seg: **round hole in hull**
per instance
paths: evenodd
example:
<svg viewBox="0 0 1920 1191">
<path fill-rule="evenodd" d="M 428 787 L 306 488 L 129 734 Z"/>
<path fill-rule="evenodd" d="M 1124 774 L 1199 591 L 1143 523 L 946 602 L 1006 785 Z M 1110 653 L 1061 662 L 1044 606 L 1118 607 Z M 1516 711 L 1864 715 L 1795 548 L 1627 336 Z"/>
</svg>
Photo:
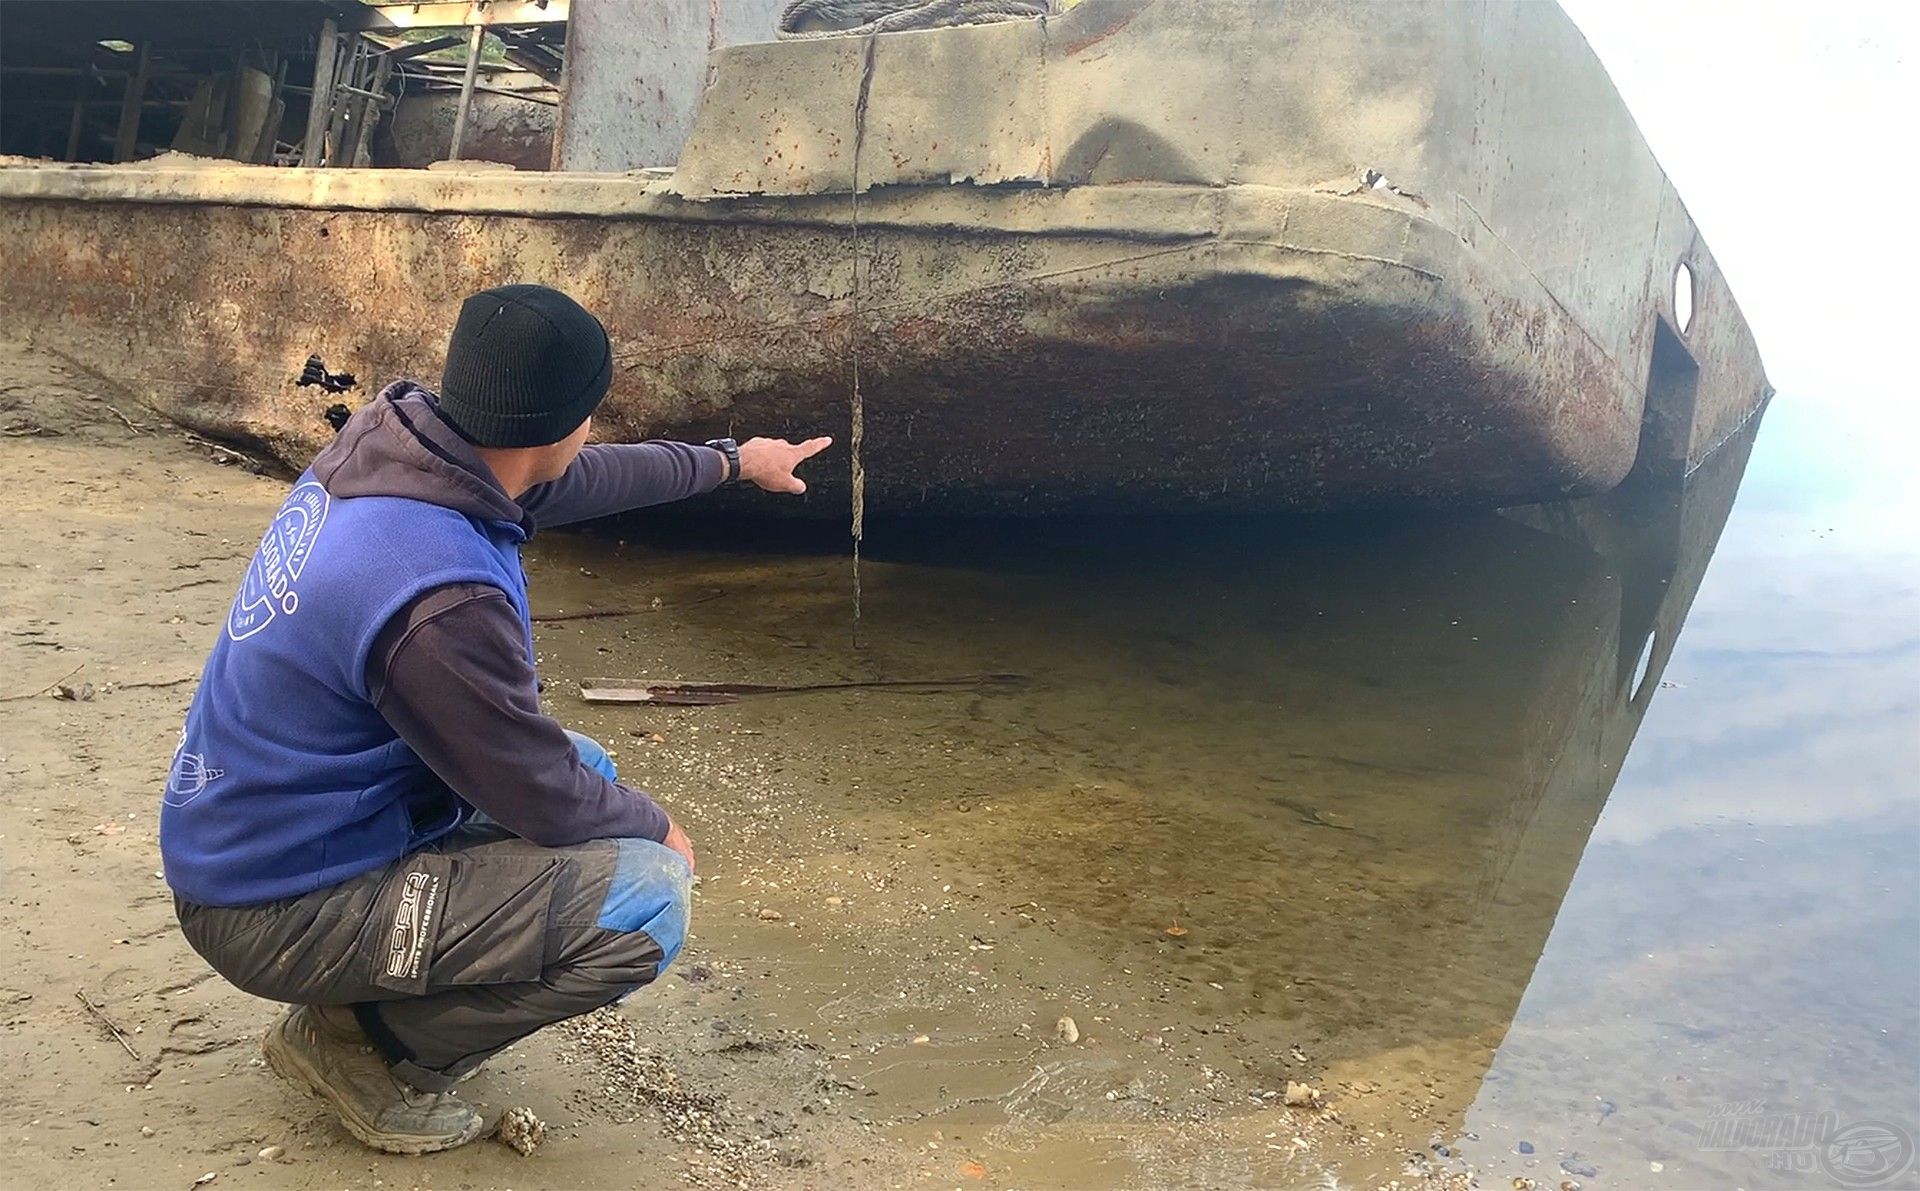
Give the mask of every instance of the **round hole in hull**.
<svg viewBox="0 0 1920 1191">
<path fill-rule="evenodd" d="M 1674 278 L 1673 306 L 1675 323 L 1679 331 L 1684 335 L 1688 330 L 1693 316 L 1694 296 L 1694 275 L 1689 265 L 1683 261 L 1677 266 Z"/>
</svg>

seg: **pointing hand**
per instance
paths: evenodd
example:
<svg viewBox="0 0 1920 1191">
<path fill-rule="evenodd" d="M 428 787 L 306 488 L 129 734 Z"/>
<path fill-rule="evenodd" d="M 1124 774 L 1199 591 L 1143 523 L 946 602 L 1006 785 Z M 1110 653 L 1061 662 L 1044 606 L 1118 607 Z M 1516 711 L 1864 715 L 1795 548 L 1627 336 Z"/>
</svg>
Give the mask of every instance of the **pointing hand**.
<svg viewBox="0 0 1920 1191">
<path fill-rule="evenodd" d="M 806 492 L 806 483 L 793 472 L 798 465 L 829 447 L 833 440 L 825 435 L 796 444 L 780 439 L 758 437 L 739 443 L 740 470 L 739 479 L 769 492 L 799 494 Z"/>
</svg>

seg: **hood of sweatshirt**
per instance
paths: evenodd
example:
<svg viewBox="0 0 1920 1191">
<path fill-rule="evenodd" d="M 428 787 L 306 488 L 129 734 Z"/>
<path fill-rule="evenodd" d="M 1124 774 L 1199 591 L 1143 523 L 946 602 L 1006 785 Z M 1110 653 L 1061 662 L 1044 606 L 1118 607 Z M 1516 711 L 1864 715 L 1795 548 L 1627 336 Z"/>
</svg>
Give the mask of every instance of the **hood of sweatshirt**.
<svg viewBox="0 0 1920 1191">
<path fill-rule="evenodd" d="M 534 526 L 522 507 L 505 492 L 475 450 L 440 414 L 435 394 L 415 382 L 403 380 L 392 383 L 348 419 L 336 438 L 315 457 L 309 470 L 333 497 L 381 496 L 402 497 L 446 507 L 476 519 L 515 526 L 530 535 Z"/>
</svg>

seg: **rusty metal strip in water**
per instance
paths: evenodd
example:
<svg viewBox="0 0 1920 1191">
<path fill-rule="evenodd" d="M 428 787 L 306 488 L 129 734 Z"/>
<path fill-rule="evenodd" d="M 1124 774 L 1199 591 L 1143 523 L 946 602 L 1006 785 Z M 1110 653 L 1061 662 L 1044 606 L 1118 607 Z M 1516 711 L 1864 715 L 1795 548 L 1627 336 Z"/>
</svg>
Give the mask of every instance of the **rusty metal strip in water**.
<svg viewBox="0 0 1920 1191">
<path fill-rule="evenodd" d="M 865 41 L 862 70 L 854 116 L 851 190 L 851 296 L 852 330 L 850 341 L 851 369 L 850 414 L 851 517 L 853 612 L 852 636 L 854 648 L 861 648 L 860 632 L 862 607 L 861 548 L 864 532 L 864 403 L 860 380 L 861 293 L 859 223 L 860 166 L 878 34 L 869 34 Z"/>
</svg>

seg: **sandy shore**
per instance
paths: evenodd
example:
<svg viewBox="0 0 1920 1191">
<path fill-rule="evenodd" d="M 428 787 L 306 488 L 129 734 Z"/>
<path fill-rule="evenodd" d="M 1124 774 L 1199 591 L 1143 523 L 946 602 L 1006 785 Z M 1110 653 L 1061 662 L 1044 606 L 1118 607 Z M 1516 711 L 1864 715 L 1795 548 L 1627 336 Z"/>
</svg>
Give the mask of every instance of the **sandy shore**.
<svg viewBox="0 0 1920 1191">
<path fill-rule="evenodd" d="M 529 559 L 538 607 L 638 604 L 640 615 L 545 625 L 539 640 L 551 705 L 567 724 L 595 733 L 686 822 L 703 856 L 693 941 L 670 975 L 616 1011 L 528 1039 L 462 1092 L 491 1113 L 526 1106 L 550 1126 L 545 1145 L 527 1159 L 492 1141 L 428 1159 L 387 1158 L 358 1148 L 321 1108 L 265 1071 L 256 1042 L 277 1008 L 226 987 L 179 940 L 156 852 L 157 791 L 207 645 L 285 482 L 160 423 L 127 394 L 107 394 L 64 364 L 17 344 L 0 347 L 0 525 L 11 548 L 0 564 L 1 858 L 0 1109 L 11 1186 L 330 1187 L 629 1186 L 682 1180 L 703 1186 L 1316 1186 L 1337 1166 L 1343 1185 L 1438 1185 L 1427 1140 L 1465 1109 L 1502 1021 L 1421 1050 L 1338 1043 L 1313 1015 L 1235 1000 L 1235 962 L 1179 927 L 1179 905 L 1144 904 L 1105 923 L 1058 903 L 1059 865 L 996 864 L 1041 820 L 1058 858 L 1089 855 L 1067 797 L 1091 799 L 1121 831 L 1151 830 L 1163 817 L 1086 774 L 1048 772 L 1029 815 L 998 815 L 992 791 L 1036 766 L 983 695 L 932 716 L 913 703 L 843 697 L 672 713 L 590 708 L 564 694 L 594 672 L 758 677 L 782 659 L 786 680 L 849 677 L 819 645 L 832 616 L 808 621 L 750 553 L 710 561 L 697 575 L 652 572 L 613 542 L 555 536 Z M 928 670 L 905 639 L 866 660 L 877 672 Z M 936 815 L 900 793 L 943 772 L 953 779 Z M 1323 1088 L 1329 1108 L 1286 1107 L 1289 1079 Z M 729 608 L 713 590 L 751 591 L 765 614 Z M 1305 838 L 1345 841 L 1332 822 L 1303 820 Z"/>
</svg>

